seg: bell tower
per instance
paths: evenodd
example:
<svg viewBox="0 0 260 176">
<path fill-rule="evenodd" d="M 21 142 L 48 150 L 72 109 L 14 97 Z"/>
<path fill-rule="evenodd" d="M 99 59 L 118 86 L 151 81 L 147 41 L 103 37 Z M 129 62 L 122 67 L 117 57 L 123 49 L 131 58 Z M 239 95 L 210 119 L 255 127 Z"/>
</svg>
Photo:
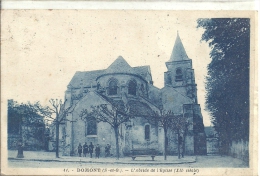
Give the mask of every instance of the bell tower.
<svg viewBox="0 0 260 176">
<path fill-rule="evenodd" d="M 204 129 L 203 118 L 201 113 L 201 109 L 197 99 L 197 85 L 195 81 L 194 69 L 192 67 L 192 60 L 188 57 L 179 35 L 177 32 L 177 36 L 175 42 L 170 59 L 166 64 L 167 70 L 164 74 L 164 85 L 163 94 L 165 101 L 164 107 L 173 110 L 176 114 L 181 113 L 193 122 L 189 127 L 189 135 L 186 136 L 186 152 L 192 154 L 206 154 L 206 137 Z M 167 99 L 173 95 L 172 102 Z M 177 108 L 181 107 L 181 109 Z"/>
<path fill-rule="evenodd" d="M 177 31 L 177 36 L 175 42 L 170 59 L 167 63 L 166 61 L 167 72 L 164 73 L 164 86 L 170 86 L 174 88 L 179 92 L 188 97 L 192 99 L 194 103 L 197 103 L 197 86 L 195 82 L 195 78 L 194 71 L 192 67 L 192 60 L 188 57 L 184 47 L 181 40 L 178 32 Z"/>
</svg>

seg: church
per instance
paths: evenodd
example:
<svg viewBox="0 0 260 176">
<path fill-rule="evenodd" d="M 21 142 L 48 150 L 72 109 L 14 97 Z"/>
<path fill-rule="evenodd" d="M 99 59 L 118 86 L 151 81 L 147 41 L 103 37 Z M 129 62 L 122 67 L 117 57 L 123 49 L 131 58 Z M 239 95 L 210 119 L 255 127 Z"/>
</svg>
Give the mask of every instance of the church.
<svg viewBox="0 0 260 176">
<path fill-rule="evenodd" d="M 72 112 L 67 115 L 67 119 L 60 127 L 60 144 L 63 155 L 70 156 L 76 156 L 79 143 L 83 145 L 86 141 L 89 146 L 91 141 L 94 145 L 98 144 L 101 148 L 101 156 L 104 155 L 104 149 L 107 144 L 111 144 L 111 154 L 115 155 L 116 151 L 115 133 L 112 127 L 108 123 L 92 121 L 83 121 L 80 117 L 80 113 L 85 109 L 91 110 L 91 106 L 97 106 L 103 104 L 110 104 L 113 102 L 123 103 L 127 98 L 127 104 L 139 114 L 128 122 L 124 123 L 119 126 L 119 140 L 120 156 L 127 156 L 132 149 L 152 149 L 158 151 L 158 154 L 163 154 L 164 148 L 164 131 L 161 126 L 152 123 L 141 115 L 150 115 L 153 112 L 159 112 L 161 109 L 171 111 L 175 114 L 184 116 L 193 122 L 189 125 L 187 135 L 184 141 L 185 145 L 185 154 L 190 155 L 201 155 L 206 154 L 206 138 L 201 110 L 197 97 L 197 88 L 194 71 L 192 67 L 192 61 L 187 55 L 178 33 L 176 39 L 170 59 L 166 63 L 167 70 L 164 74 L 164 87 L 160 89 L 154 86 L 151 73 L 150 66 L 145 66 L 131 67 L 123 57 L 119 56 L 107 69 L 81 72 L 77 71 L 68 85 L 65 94 L 66 101 L 65 105 L 67 108 L 74 105 Z M 174 131 L 168 130 L 166 135 L 167 155 L 173 155 L 177 154 L 177 135 Z"/>
</svg>

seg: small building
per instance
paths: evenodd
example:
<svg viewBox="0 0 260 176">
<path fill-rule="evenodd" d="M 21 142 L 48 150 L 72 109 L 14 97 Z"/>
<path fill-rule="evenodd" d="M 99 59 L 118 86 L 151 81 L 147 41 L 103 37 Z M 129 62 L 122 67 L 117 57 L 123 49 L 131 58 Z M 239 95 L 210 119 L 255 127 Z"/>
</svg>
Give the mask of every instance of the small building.
<svg viewBox="0 0 260 176">
<path fill-rule="evenodd" d="M 219 152 L 219 142 L 218 135 L 214 128 L 215 127 L 207 126 L 209 127 L 205 127 L 206 138 L 207 142 L 207 154 L 218 154 Z"/>
</svg>

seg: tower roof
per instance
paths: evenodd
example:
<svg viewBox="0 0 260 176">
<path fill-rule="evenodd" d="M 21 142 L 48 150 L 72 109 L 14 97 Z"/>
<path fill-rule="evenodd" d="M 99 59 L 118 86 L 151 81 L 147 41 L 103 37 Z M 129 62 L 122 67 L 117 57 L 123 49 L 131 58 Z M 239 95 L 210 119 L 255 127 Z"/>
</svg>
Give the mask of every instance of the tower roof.
<svg viewBox="0 0 260 176">
<path fill-rule="evenodd" d="M 187 60 L 189 59 L 187 55 L 181 40 L 178 32 L 177 31 L 177 36 L 175 42 L 172 52 L 170 59 L 168 62 L 176 61 Z"/>
</svg>

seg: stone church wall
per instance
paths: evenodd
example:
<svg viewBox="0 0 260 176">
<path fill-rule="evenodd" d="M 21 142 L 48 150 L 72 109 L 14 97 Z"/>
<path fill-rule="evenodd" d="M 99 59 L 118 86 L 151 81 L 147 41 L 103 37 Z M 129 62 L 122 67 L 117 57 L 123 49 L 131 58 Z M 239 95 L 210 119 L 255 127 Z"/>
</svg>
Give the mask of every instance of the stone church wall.
<svg viewBox="0 0 260 176">
<path fill-rule="evenodd" d="M 145 95 L 147 94 L 147 90 L 146 86 L 147 86 L 146 82 L 142 79 L 136 76 L 125 74 L 116 74 L 114 75 L 107 75 L 100 77 L 97 81 L 100 85 L 100 86 L 106 90 L 106 93 L 104 93 L 108 96 L 107 92 L 108 86 L 109 81 L 112 79 L 116 79 L 118 82 L 117 87 L 118 85 L 118 95 L 122 95 L 120 94 L 123 93 L 123 92 L 127 94 L 127 96 L 132 96 L 128 94 L 128 84 L 130 80 L 132 80 L 136 81 L 137 85 L 137 96 L 141 95 Z M 141 91 L 141 85 L 143 85 L 144 89 L 143 88 L 144 92 Z"/>
<path fill-rule="evenodd" d="M 133 119 L 133 121 L 131 129 L 129 129 L 128 134 L 129 132 L 129 136 L 126 140 L 128 144 L 131 144 L 130 148 L 129 146 L 126 146 L 124 151 L 125 153 L 125 155 L 129 155 L 131 153 L 131 149 L 156 149 L 158 152 L 158 129 L 157 125 L 150 123 L 149 122 L 149 121 L 141 117 L 137 117 Z M 150 132 L 149 139 L 145 139 L 145 126 L 148 125 L 150 126 Z"/>
<path fill-rule="evenodd" d="M 178 114 L 178 115 L 183 113 L 183 104 L 187 104 L 192 103 L 191 99 L 190 99 L 179 92 L 175 90 L 173 89 L 175 88 L 169 87 L 167 86 L 162 89 L 162 102 L 164 110 L 169 111 L 167 110 L 171 110 L 174 114 Z"/>
</svg>

